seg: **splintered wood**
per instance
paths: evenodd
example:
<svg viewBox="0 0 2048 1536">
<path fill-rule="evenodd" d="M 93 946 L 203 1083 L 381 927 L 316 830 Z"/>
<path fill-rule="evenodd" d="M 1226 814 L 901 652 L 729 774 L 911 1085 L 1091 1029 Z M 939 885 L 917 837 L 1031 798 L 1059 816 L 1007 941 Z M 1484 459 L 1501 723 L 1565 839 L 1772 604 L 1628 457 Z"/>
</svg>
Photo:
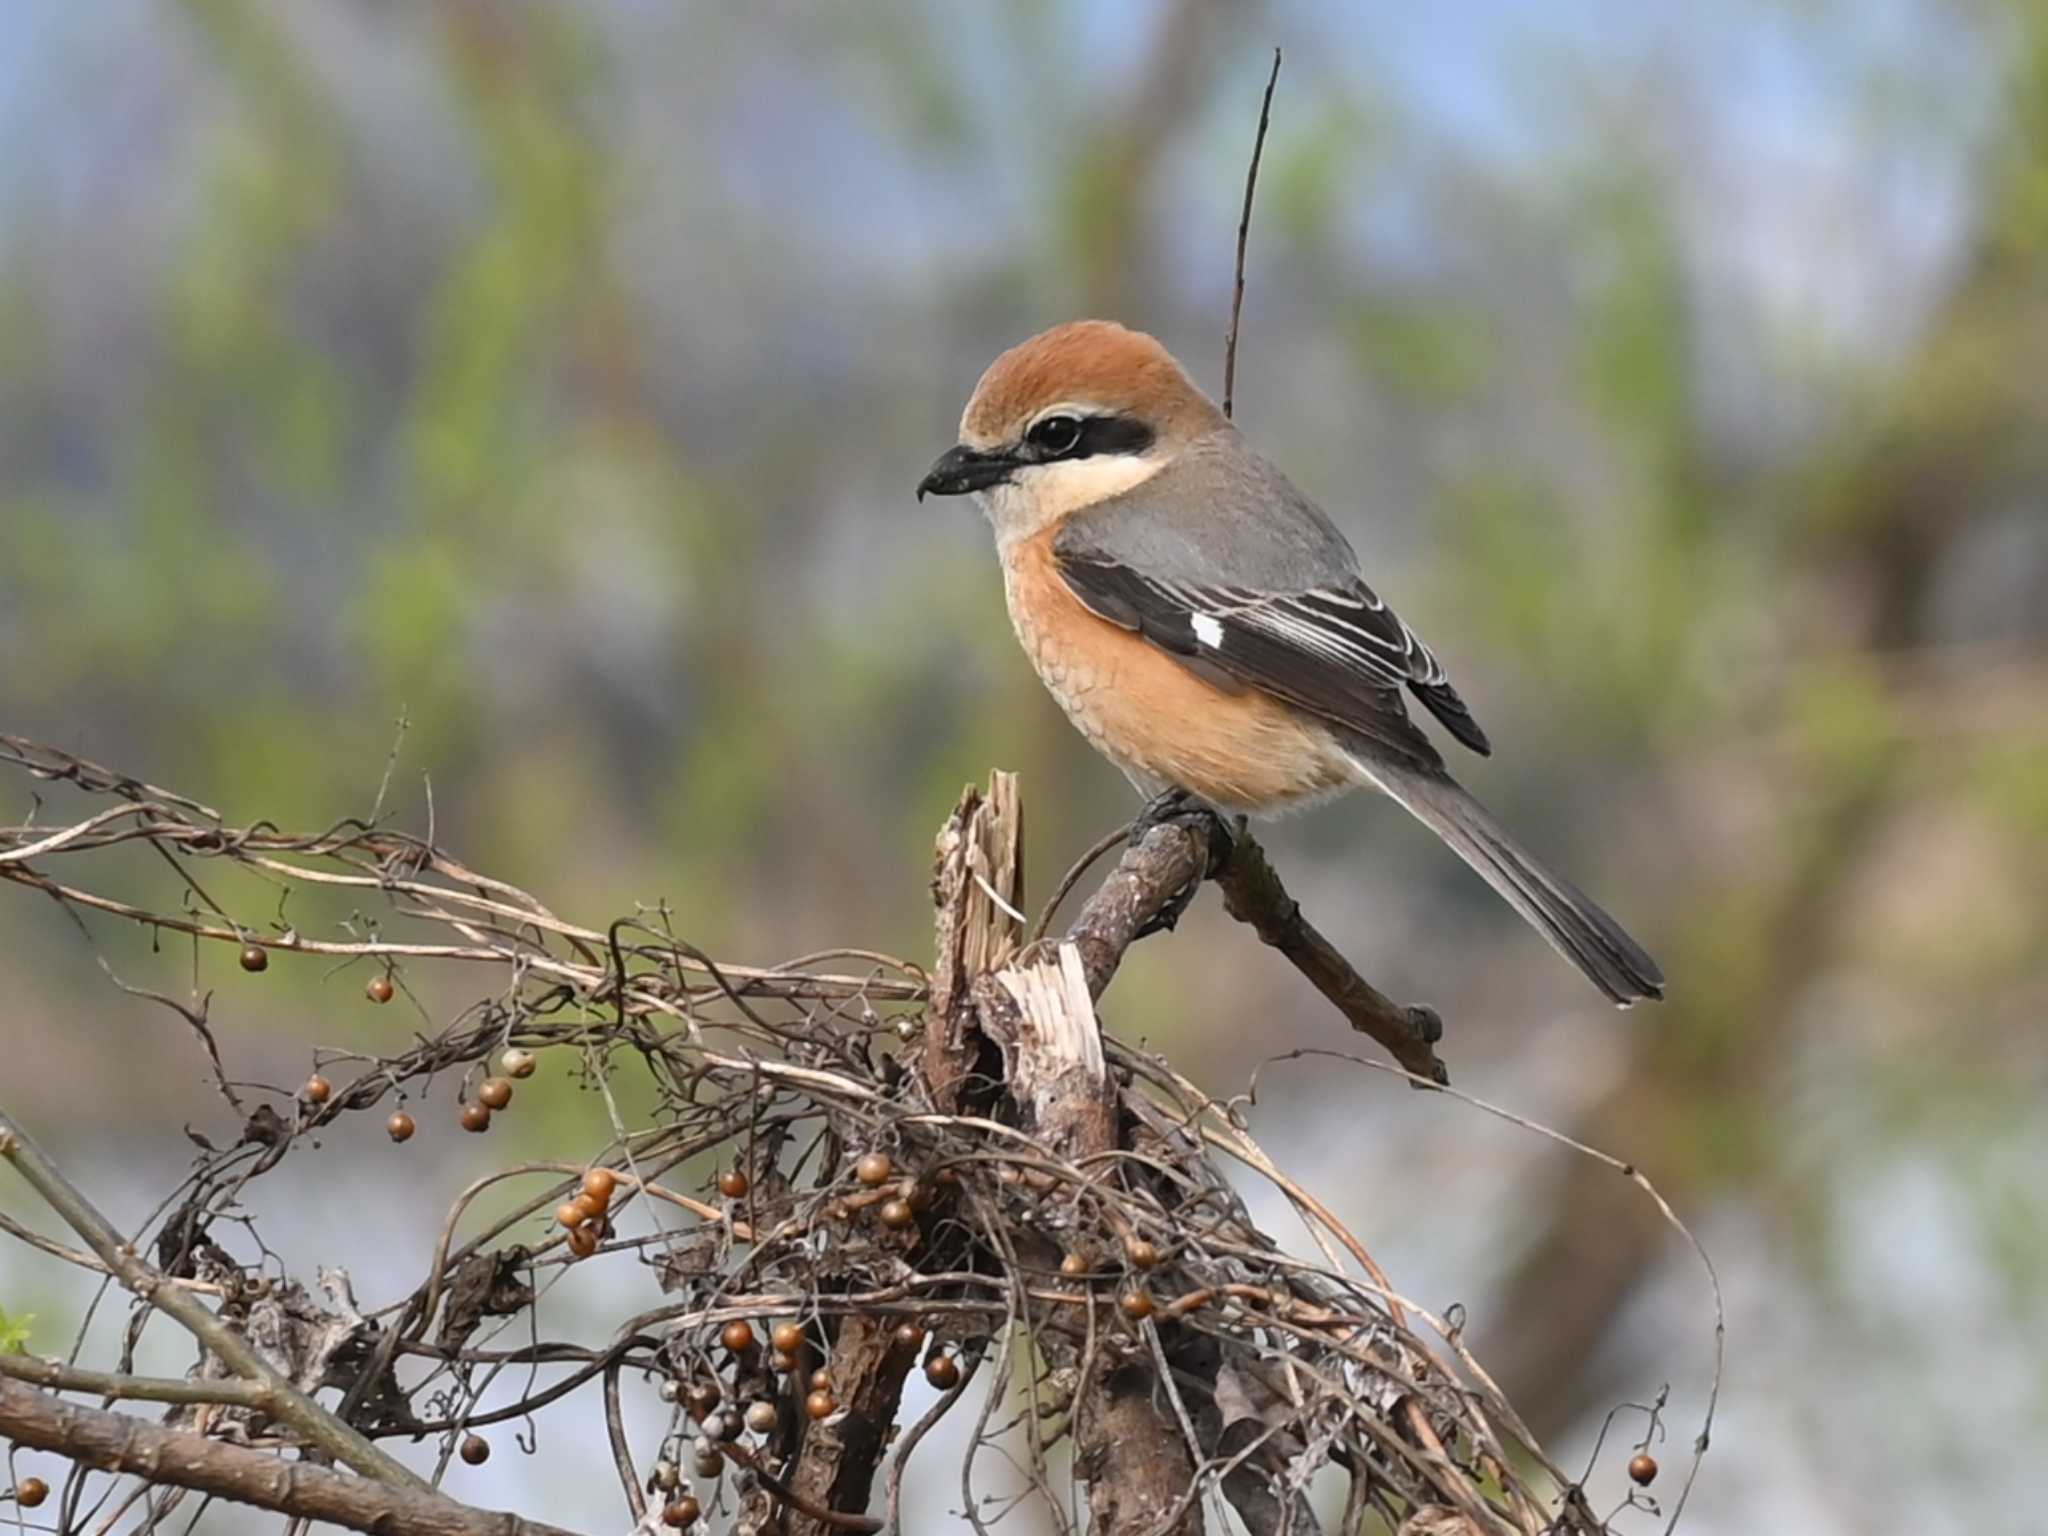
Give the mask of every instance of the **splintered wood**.
<svg viewBox="0 0 2048 1536">
<path fill-rule="evenodd" d="M 973 983 L 1007 962 L 1020 946 L 1024 929 L 1023 904 L 1022 808 L 1015 774 L 994 771 L 986 793 L 970 784 L 941 830 L 934 855 L 935 961 L 925 1043 L 926 1078 L 937 1104 L 956 1108 L 963 1080 L 974 1070 L 980 1053 L 975 1034 Z"/>
</svg>

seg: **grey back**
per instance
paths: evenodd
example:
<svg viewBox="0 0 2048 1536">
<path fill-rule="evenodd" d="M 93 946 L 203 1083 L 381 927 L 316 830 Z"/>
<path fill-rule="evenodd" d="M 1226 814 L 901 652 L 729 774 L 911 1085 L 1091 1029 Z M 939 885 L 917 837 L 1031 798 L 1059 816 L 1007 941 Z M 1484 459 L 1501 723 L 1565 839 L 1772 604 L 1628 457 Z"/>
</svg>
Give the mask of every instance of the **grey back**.
<svg viewBox="0 0 2048 1536">
<path fill-rule="evenodd" d="M 1279 469 L 1245 442 L 1235 427 L 1225 425 L 1196 440 L 1161 471 L 1138 486 L 1071 517 L 1057 538 L 1062 554 L 1115 562 L 1157 580 L 1281 593 L 1343 586 L 1358 575 L 1357 559 L 1347 540 L 1321 509 L 1291 483 Z"/>
</svg>

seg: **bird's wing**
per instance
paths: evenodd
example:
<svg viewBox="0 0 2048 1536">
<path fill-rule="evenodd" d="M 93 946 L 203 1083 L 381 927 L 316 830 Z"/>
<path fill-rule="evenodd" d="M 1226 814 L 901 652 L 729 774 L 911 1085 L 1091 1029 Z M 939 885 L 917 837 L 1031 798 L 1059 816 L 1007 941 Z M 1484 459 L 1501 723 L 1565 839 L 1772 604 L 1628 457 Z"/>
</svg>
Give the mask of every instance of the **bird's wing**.
<svg viewBox="0 0 2048 1536">
<path fill-rule="evenodd" d="M 1070 518 L 1053 541 L 1062 578 L 1086 607 L 1205 672 L 1219 671 L 1338 723 L 1420 765 L 1441 766 L 1435 750 L 1408 717 L 1400 690 L 1408 687 L 1459 741 L 1485 755 L 1491 746 L 1431 651 L 1360 577 L 1351 548 L 1323 514 L 1266 462 L 1240 447 L 1207 463 L 1196 449 L 1137 489 Z M 1190 504 L 1208 509 L 1199 527 L 1187 515 Z"/>
</svg>

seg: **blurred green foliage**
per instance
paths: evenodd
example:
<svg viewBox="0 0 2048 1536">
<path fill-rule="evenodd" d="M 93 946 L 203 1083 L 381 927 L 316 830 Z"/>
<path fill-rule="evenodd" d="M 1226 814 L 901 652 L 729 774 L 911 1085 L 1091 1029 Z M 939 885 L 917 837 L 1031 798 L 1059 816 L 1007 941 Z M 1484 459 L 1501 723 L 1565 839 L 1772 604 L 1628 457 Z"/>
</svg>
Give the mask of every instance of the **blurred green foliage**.
<svg viewBox="0 0 2048 1536">
<path fill-rule="evenodd" d="M 1856 1281 L 1887 1249 L 1857 1222 L 1856 1179 L 1894 1159 L 1948 1191 L 1960 1222 L 1920 1267 L 1994 1280 L 2005 1316 L 2047 1316 L 2040 1033 L 2048 987 L 2048 392 L 2048 13 L 2033 3 L 1905 6 L 1889 30 L 1857 7 L 1748 5 L 1700 11 L 1664 46 L 1611 5 L 1600 37 L 1558 20 L 1507 140 L 1462 123 L 1469 93 L 1384 50 L 1348 7 L 863 6 L 812 17 L 533 3 L 402 8 L 196 0 L 102 35 L 84 19 L 33 112 L 70 159 L 10 149 L 0 256 L 0 723 L 208 798 L 232 817 L 312 826 L 367 810 L 404 717 L 390 806 L 470 860 L 589 918 L 664 899 L 694 943 L 754 961 L 848 943 L 922 954 L 930 836 L 961 783 L 996 763 L 1025 772 L 1035 893 L 1128 804 L 1013 654 L 982 532 L 908 495 L 994 350 L 1080 309 L 1142 322 L 1215 371 L 1243 163 L 1271 36 L 1289 46 L 1259 205 L 1239 390 L 1252 432 L 1340 516 L 1376 579 L 1443 654 L 1503 749 L 1474 784 L 1654 941 L 1675 988 L 1655 1015 L 1605 1020 L 1571 1129 L 1640 1163 L 1690 1212 L 1733 1212 L 1725 1261 L 1857 1338 L 1826 1370 L 1904 1371 L 1942 1346 L 1881 1328 Z M 1368 808 L 1277 829 L 1275 852 L 1368 971 L 1452 1018 L 1452 1057 L 1517 1084 L 1543 1066 L 1535 1018 L 1586 1018 L 1574 980 L 1432 849 Z M 1589 1165 L 1545 1176 L 1499 1245 L 1500 1318 L 1500 1366 L 1542 1427 L 1583 1429 L 1658 1366 L 1621 1324 L 1670 1261 L 1661 1230 Z M 1135 960 L 1116 1017 L 1218 1084 L 1329 1023 L 1224 931 Z M 62 1027 L 113 1002 L 68 928 L 0 901 L 0 937 L 20 978 L 0 1046 L 76 1102 L 138 1096 L 112 1069 L 142 1025 Z M 350 1005 L 362 978 L 291 972 L 264 981 L 273 1054 L 407 1026 Z M 2011 1481 L 1963 1451 L 1898 1507 L 1996 1509 Z M 539 1087 L 530 1133 L 567 1155 L 589 1132 L 588 1095 Z M 85 116 L 62 99 L 99 48 L 114 111 Z M 1424 1107 L 1375 1104 L 1391 1135 L 1459 1137 Z M 1859 1465 L 1888 1472 L 1911 1431 L 1870 1419 Z M 2021 1327 L 2035 1434 L 2048 1339 Z M 1516 70 L 1446 23 L 1470 72 Z M 151 1037 L 150 1060 L 188 1081 L 186 1041 Z"/>
</svg>

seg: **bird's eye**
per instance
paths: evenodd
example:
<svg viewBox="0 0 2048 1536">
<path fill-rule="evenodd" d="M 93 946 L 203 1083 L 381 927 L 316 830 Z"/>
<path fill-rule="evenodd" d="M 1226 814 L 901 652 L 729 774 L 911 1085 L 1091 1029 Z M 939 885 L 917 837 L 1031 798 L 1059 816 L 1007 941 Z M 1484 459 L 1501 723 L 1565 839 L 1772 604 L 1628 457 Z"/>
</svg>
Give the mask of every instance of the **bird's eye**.
<svg viewBox="0 0 2048 1536">
<path fill-rule="evenodd" d="M 1066 415 L 1054 415 L 1037 422 L 1028 432 L 1027 439 L 1035 447 L 1049 455 L 1060 455 L 1071 451 L 1079 442 L 1082 429 L 1080 421 L 1074 417 Z"/>
</svg>

